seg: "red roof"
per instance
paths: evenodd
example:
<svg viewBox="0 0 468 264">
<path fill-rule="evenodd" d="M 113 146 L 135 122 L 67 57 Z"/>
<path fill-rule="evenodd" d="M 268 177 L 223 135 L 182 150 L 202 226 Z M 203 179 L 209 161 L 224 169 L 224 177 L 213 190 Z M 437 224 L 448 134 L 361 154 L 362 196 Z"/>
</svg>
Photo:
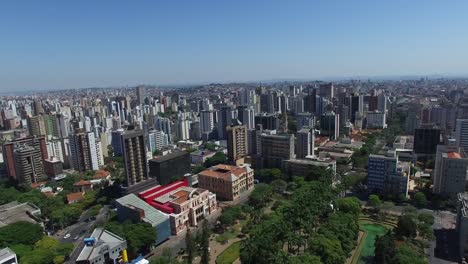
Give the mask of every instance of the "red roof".
<svg viewBox="0 0 468 264">
<path fill-rule="evenodd" d="M 461 157 L 460 153 L 456 152 L 451 152 L 447 153 L 448 157 L 454 159 L 460 159 Z"/>
<path fill-rule="evenodd" d="M 162 204 L 153 200 L 155 199 L 177 189 L 181 187 L 188 187 L 188 181 L 186 178 L 183 180 L 177 181 L 168 185 L 159 185 L 146 190 L 139 193 L 138 196 L 152 206 L 157 209 L 165 213 L 170 214 L 174 212 L 173 208 L 169 206 L 169 202 Z"/>
<path fill-rule="evenodd" d="M 79 181 L 75 183 L 74 182 L 74 186 L 80 186 L 91 185 L 91 182 L 89 181 L 81 180 Z"/>
<path fill-rule="evenodd" d="M 84 194 L 85 193 L 79 192 L 75 193 L 73 193 L 67 194 L 67 200 L 69 203 L 74 201 L 81 200 L 83 198 Z"/>
</svg>

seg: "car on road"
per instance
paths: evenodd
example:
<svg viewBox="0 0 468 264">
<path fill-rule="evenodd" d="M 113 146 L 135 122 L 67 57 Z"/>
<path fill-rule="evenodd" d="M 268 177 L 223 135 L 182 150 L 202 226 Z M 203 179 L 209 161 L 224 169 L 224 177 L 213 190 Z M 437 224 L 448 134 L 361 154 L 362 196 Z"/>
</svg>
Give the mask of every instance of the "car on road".
<svg viewBox="0 0 468 264">
<path fill-rule="evenodd" d="M 71 235 L 70 234 L 66 234 L 64 237 L 64 239 L 66 239 L 70 238 Z"/>
<path fill-rule="evenodd" d="M 79 237 L 79 235 L 76 235 L 74 238 L 74 240 L 77 240 Z"/>
</svg>

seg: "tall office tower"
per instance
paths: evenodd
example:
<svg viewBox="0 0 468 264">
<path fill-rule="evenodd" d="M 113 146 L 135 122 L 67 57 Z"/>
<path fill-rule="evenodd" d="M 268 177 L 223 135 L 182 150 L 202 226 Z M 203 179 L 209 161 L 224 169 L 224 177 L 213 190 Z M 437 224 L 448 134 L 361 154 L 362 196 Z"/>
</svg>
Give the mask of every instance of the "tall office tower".
<svg viewBox="0 0 468 264">
<path fill-rule="evenodd" d="M 360 114 L 362 117 L 363 111 L 363 104 L 364 106 L 363 100 L 363 96 L 361 95 L 352 95 L 350 101 L 350 119 L 353 124 L 355 120 L 357 115 L 359 116 Z"/>
<path fill-rule="evenodd" d="M 167 135 L 169 143 L 170 142 L 172 141 L 171 130 L 171 122 L 169 118 L 166 118 L 156 117 L 155 128 L 163 132 Z"/>
<path fill-rule="evenodd" d="M 305 126 L 305 127 L 309 127 L 313 129 L 315 128 L 315 119 L 313 115 L 313 114 L 306 112 L 304 113 L 296 114 L 295 118 L 296 118 L 297 125 L 298 129 L 300 129 Z"/>
<path fill-rule="evenodd" d="M 462 148 L 464 152 L 468 152 L 468 119 L 457 119 L 456 122 L 456 131 L 455 136 L 457 145 L 461 147 Z"/>
<path fill-rule="evenodd" d="M 235 162 L 247 156 L 248 152 L 248 138 L 247 127 L 244 125 L 233 125 L 227 127 L 227 140 L 228 158 L 231 162 Z"/>
<path fill-rule="evenodd" d="M 416 116 L 416 113 L 412 111 L 410 111 L 407 116 L 405 122 L 405 132 L 408 134 L 414 134 L 416 128 L 419 128 L 420 124 L 420 120 L 418 116 Z"/>
<path fill-rule="evenodd" d="M 14 150 L 18 147 L 22 145 L 26 145 L 34 147 L 35 149 L 39 149 L 42 156 L 42 160 L 46 159 L 48 158 L 48 154 L 47 150 L 45 137 L 28 137 L 24 138 L 18 139 L 9 142 L 4 143 L 2 149 L 3 149 L 2 154 L 3 154 L 4 162 L 6 166 L 7 174 L 12 180 L 18 182 L 18 175 L 16 171 L 14 154 Z"/>
<path fill-rule="evenodd" d="M 311 86 L 309 86 L 308 89 L 308 93 L 304 98 L 304 111 L 310 113 L 315 113 L 316 109 L 316 89 Z"/>
<path fill-rule="evenodd" d="M 278 113 L 282 113 L 281 104 L 281 99 L 280 101 L 281 95 L 281 93 L 276 91 L 274 91 L 273 93 L 272 91 L 274 106 L 274 112 Z"/>
<path fill-rule="evenodd" d="M 235 113 L 235 111 L 229 106 L 222 106 L 220 111 L 218 111 L 219 116 L 218 117 L 217 129 L 218 133 L 218 138 L 219 140 L 223 140 L 227 138 L 226 135 L 226 127 L 232 124 L 232 121 L 236 118 Z"/>
<path fill-rule="evenodd" d="M 317 96 L 316 99 L 316 107 L 315 114 L 316 116 L 320 116 L 324 113 L 326 112 L 328 107 L 331 103 L 327 98 L 319 96 Z"/>
<path fill-rule="evenodd" d="M 439 145 L 438 144 L 434 170 L 434 193 L 446 195 L 455 195 L 458 193 L 463 193 L 465 189 L 468 165 L 468 159 L 464 151 L 460 147 L 448 145 Z"/>
<path fill-rule="evenodd" d="M 321 97 L 324 97 L 330 100 L 334 97 L 334 87 L 333 83 L 328 83 L 324 84 L 321 84 L 319 88 L 319 93 Z"/>
<path fill-rule="evenodd" d="M 273 93 L 269 92 L 268 93 L 260 95 L 260 111 L 266 113 L 274 113 L 275 111 L 275 104 L 274 97 Z"/>
<path fill-rule="evenodd" d="M 35 147 L 26 145 L 18 146 L 14 151 L 15 168 L 17 175 L 17 183 L 30 185 L 32 183 L 43 181 L 47 179 L 47 177 L 44 172 L 43 162 L 41 154 L 40 148 Z"/>
<path fill-rule="evenodd" d="M 177 128 L 176 133 L 179 140 L 188 140 L 190 137 L 189 133 L 190 129 L 190 121 L 188 120 L 182 119 L 178 119 L 176 124 Z"/>
<path fill-rule="evenodd" d="M 336 114 L 332 111 L 330 111 L 320 116 L 320 134 L 323 135 L 329 136 L 330 139 L 334 140 L 338 140 L 340 131 L 339 126 L 339 115 Z"/>
<path fill-rule="evenodd" d="M 436 153 L 436 149 L 438 144 L 440 144 L 440 129 L 434 127 L 430 126 L 426 126 L 419 128 L 415 129 L 414 138 L 414 152 L 418 154 L 426 154 L 431 155 Z"/>
<path fill-rule="evenodd" d="M 252 106 L 254 105 L 256 100 L 255 92 L 256 91 L 245 88 L 240 91 L 239 99 L 240 99 L 239 101 L 241 105 Z"/>
<path fill-rule="evenodd" d="M 374 95 L 372 95 L 368 97 L 368 111 L 373 112 L 373 111 L 377 111 L 378 109 L 378 98 L 379 100 L 378 96 Z"/>
<path fill-rule="evenodd" d="M 163 143 L 164 141 L 164 133 L 161 131 L 157 130 L 153 130 L 148 132 L 148 150 L 152 153 L 157 150 L 161 150 L 164 145 Z"/>
<path fill-rule="evenodd" d="M 146 90 L 144 86 L 138 86 L 135 88 L 136 92 L 137 101 L 138 105 L 144 105 L 144 100 L 146 97 Z"/>
<path fill-rule="evenodd" d="M 254 111 L 252 107 L 246 106 L 238 106 L 237 108 L 238 114 L 238 118 L 242 123 L 244 125 L 248 128 L 246 129 L 253 129 L 255 126 L 255 122 Z"/>
<path fill-rule="evenodd" d="M 44 110 L 42 106 L 42 101 L 40 99 L 36 98 L 34 100 L 34 105 L 35 115 L 43 114 L 44 112 Z"/>
<path fill-rule="evenodd" d="M 396 156 L 392 157 L 370 154 L 368 161 L 368 188 L 370 192 L 383 194 L 396 195 L 402 194 L 406 197 L 408 193 L 409 170 L 409 166 L 403 166 L 399 162 Z"/>
<path fill-rule="evenodd" d="M 262 125 L 262 128 L 268 130 L 275 130 L 279 129 L 280 125 L 279 117 L 278 114 L 272 114 L 262 113 L 255 116 L 255 124 L 258 125 L 258 124 Z"/>
<path fill-rule="evenodd" d="M 314 130 L 308 127 L 304 127 L 298 131 L 296 135 L 297 138 L 296 143 L 296 158 L 305 158 L 308 156 L 313 156 L 314 154 L 314 139 L 315 141 L 314 134 Z"/>
<path fill-rule="evenodd" d="M 282 94 L 279 98 L 279 104 L 281 108 L 281 109 L 280 113 L 284 113 L 290 110 L 290 104 L 289 106 L 288 96 L 286 94 Z"/>
<path fill-rule="evenodd" d="M 190 125 L 189 136 L 190 140 L 200 140 L 201 138 L 200 122 L 198 121 L 194 121 L 190 123 Z"/>
<path fill-rule="evenodd" d="M 289 85 L 289 92 L 290 96 L 296 96 L 298 91 L 297 92 L 297 88 L 295 86 L 291 85 L 290 87 Z"/>
<path fill-rule="evenodd" d="M 377 111 L 367 112 L 367 119 L 366 117 L 367 123 L 367 128 L 374 129 L 382 129 L 387 127 L 386 120 L 386 114 L 383 112 Z"/>
<path fill-rule="evenodd" d="M 378 108 L 377 110 L 381 112 L 386 113 L 387 111 L 387 105 L 388 97 L 386 96 L 382 93 L 377 96 L 378 98 L 378 105 L 377 103 Z"/>
<path fill-rule="evenodd" d="M 124 129 L 117 129 L 111 132 L 111 144 L 113 152 L 114 155 L 119 156 L 123 155 L 123 152 L 121 138 L 122 133 L 123 135 Z"/>
<path fill-rule="evenodd" d="M 122 139 L 122 144 L 124 163 L 127 178 L 126 185 L 128 187 L 144 181 L 148 179 L 147 163 L 146 150 L 146 144 L 143 130 L 128 130 L 121 135 Z"/>
<path fill-rule="evenodd" d="M 43 116 L 33 116 L 28 119 L 28 122 L 29 132 L 31 136 L 42 136 L 46 135 L 46 130 L 44 122 Z"/>
<path fill-rule="evenodd" d="M 297 96 L 297 97 L 292 98 L 292 109 L 295 114 L 302 113 L 304 112 L 304 101 L 302 97 L 301 96 Z"/>
<path fill-rule="evenodd" d="M 201 133 L 210 132 L 213 130 L 214 126 L 214 118 L 213 111 L 208 110 L 204 110 L 200 112 Z"/>
<path fill-rule="evenodd" d="M 449 131 L 454 131 L 456 127 L 456 120 L 457 110 L 456 106 L 452 105 L 448 105 L 447 107 L 446 105 L 446 129 Z"/>
<path fill-rule="evenodd" d="M 53 114 L 48 114 L 50 115 L 44 115 L 43 117 L 46 133 L 48 136 L 59 137 L 60 137 L 60 130 L 59 123 L 57 115 Z"/>
<path fill-rule="evenodd" d="M 289 134 L 275 135 L 262 134 L 260 137 L 260 151 L 256 154 L 260 156 L 259 157 L 260 164 L 256 167 L 263 168 L 281 168 L 283 161 L 291 159 L 295 157 L 294 152 L 294 135 Z"/>
<path fill-rule="evenodd" d="M 69 136 L 70 152 L 71 165 L 75 170 L 80 171 L 99 170 L 99 157 L 97 152 L 96 141 L 95 137 L 93 132 L 84 132 L 79 130 Z"/>
</svg>

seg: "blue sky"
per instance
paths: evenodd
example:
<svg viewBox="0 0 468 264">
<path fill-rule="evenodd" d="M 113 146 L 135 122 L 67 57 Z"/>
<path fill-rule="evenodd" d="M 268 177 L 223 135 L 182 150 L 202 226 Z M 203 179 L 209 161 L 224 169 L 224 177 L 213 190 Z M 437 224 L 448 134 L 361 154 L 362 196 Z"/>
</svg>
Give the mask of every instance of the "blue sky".
<svg viewBox="0 0 468 264">
<path fill-rule="evenodd" d="M 421 0 L 361 1 L 357 0 L 289 1 L 280 0 L 258 1 L 251 0 L 221 1 L 188 0 L 184 1 L 143 0 L 133 1 L 106 0 L 92 1 L 0 0 L 0 91 L 20 89 L 51 89 L 144 84 L 168 84 L 262 80 L 284 78 L 317 79 L 329 77 L 341 77 L 391 75 L 420 75 L 433 74 L 468 75 L 468 1 L 460 0 L 447 1 Z"/>
</svg>

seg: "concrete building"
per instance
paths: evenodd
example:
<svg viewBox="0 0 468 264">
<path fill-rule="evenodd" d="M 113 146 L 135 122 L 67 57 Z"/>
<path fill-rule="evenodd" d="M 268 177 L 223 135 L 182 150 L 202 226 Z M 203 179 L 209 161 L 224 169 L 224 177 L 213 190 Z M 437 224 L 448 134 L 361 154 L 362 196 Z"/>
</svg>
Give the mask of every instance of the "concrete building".
<svg viewBox="0 0 468 264">
<path fill-rule="evenodd" d="M 62 175 L 63 173 L 63 165 L 61 161 L 57 158 L 53 156 L 43 161 L 44 169 L 44 171 L 47 177 L 50 178 L 54 178 L 59 175 Z"/>
<path fill-rule="evenodd" d="M 27 222 L 35 224 L 41 223 L 41 212 L 40 208 L 33 204 L 28 202 L 24 203 L 19 203 L 18 201 L 14 201 L 0 206 L 0 227 L 6 226 L 13 223 L 18 222 Z"/>
<path fill-rule="evenodd" d="M 167 155 L 153 159 L 149 160 L 149 176 L 152 178 L 156 178 L 159 184 L 165 185 L 177 180 L 181 179 L 186 174 L 191 172 L 190 163 L 190 153 L 183 151 L 178 151 Z"/>
<path fill-rule="evenodd" d="M 137 86 L 135 89 L 136 92 L 137 102 L 138 105 L 144 105 L 144 100 L 146 97 L 146 90 L 144 86 Z"/>
<path fill-rule="evenodd" d="M 116 204 L 118 219 L 121 223 L 129 220 L 135 223 L 143 222 L 149 224 L 156 229 L 156 238 L 155 242 L 157 246 L 171 237 L 171 229 L 169 217 L 167 214 L 163 213 L 156 209 L 151 206 L 143 200 L 138 197 L 134 194 L 129 194 L 116 200 Z"/>
<path fill-rule="evenodd" d="M 373 111 L 375 112 L 369 112 L 368 111 L 366 120 L 367 122 L 367 128 L 372 129 L 382 129 L 387 127 L 386 120 L 386 113 L 378 111 Z"/>
<path fill-rule="evenodd" d="M 468 151 L 468 119 L 457 119 L 456 122 L 456 127 L 455 138 L 458 145 L 459 146 L 463 149 L 464 152 Z"/>
<path fill-rule="evenodd" d="M 303 128 L 299 130 L 296 134 L 297 139 L 296 142 L 296 158 L 301 159 L 301 158 L 305 158 L 309 156 L 314 156 L 315 139 L 314 132 L 313 128 L 303 127 Z"/>
<path fill-rule="evenodd" d="M 227 126 L 227 143 L 228 157 L 229 161 L 236 163 L 238 160 L 242 160 L 248 153 L 248 140 L 247 127 L 244 125 Z"/>
<path fill-rule="evenodd" d="M 334 97 L 334 91 L 335 89 L 333 83 L 327 83 L 325 84 L 321 84 L 319 87 L 319 93 L 321 97 L 324 97 L 330 100 Z"/>
<path fill-rule="evenodd" d="M 111 144 L 114 155 L 120 156 L 123 154 L 122 143 L 122 139 L 121 135 L 124 133 L 124 129 L 117 129 L 111 132 Z"/>
<path fill-rule="evenodd" d="M 204 110 L 200 112 L 200 125 L 201 133 L 209 133 L 213 130 L 214 126 L 214 115 L 213 111 L 208 110 Z"/>
<path fill-rule="evenodd" d="M 259 159 L 256 168 L 282 168 L 282 161 L 292 159 L 295 157 L 294 150 L 294 135 L 289 134 L 275 135 L 270 135 L 263 133 L 260 137 L 260 146 L 257 152 L 257 155 Z"/>
<path fill-rule="evenodd" d="M 459 256 L 464 262 L 468 260 L 468 193 L 462 192 L 457 195 L 458 199 L 456 226 L 456 231 L 458 238 L 458 252 Z"/>
<path fill-rule="evenodd" d="M 333 176 L 336 175 L 336 161 L 331 159 L 313 158 L 308 158 L 306 159 L 293 159 L 284 161 L 283 166 L 283 170 L 285 174 L 289 177 L 298 176 L 306 176 L 315 167 L 324 167 L 330 170 Z"/>
<path fill-rule="evenodd" d="M 454 195 L 465 191 L 465 186 L 467 175 L 468 163 L 468 159 L 462 149 L 456 146 L 444 145 L 438 145 L 437 148 L 434 172 L 434 193 L 446 195 Z"/>
<path fill-rule="evenodd" d="M 192 164 L 199 165 L 199 166 L 204 164 L 207 159 L 213 157 L 216 153 L 215 151 L 211 151 L 207 150 L 203 151 L 204 150 L 199 150 L 190 153 L 190 161 Z"/>
<path fill-rule="evenodd" d="M 15 162 L 15 170 L 17 174 L 17 178 L 16 179 L 18 184 L 24 184 L 29 185 L 46 180 L 47 176 L 44 172 L 43 162 L 40 149 L 36 147 L 25 145 L 21 145 L 23 146 L 16 147 L 13 153 L 13 155 Z"/>
<path fill-rule="evenodd" d="M 219 140 L 223 140 L 227 139 L 226 131 L 226 127 L 231 125 L 234 119 L 236 119 L 237 115 L 236 116 L 237 111 L 233 110 L 230 106 L 222 106 L 220 111 L 218 113 L 218 121 L 217 125 L 218 137 Z"/>
<path fill-rule="evenodd" d="M 237 107 L 238 113 L 238 118 L 241 123 L 247 127 L 247 129 L 254 129 L 255 127 L 255 117 L 254 113 L 255 113 L 254 109 L 250 106 L 251 107 L 245 106 L 239 106 Z"/>
<path fill-rule="evenodd" d="M 328 136 L 331 140 L 338 140 L 339 138 L 340 133 L 339 120 L 339 115 L 334 113 L 333 111 L 329 111 L 320 116 L 320 135 Z"/>
<path fill-rule="evenodd" d="M 406 196 L 408 195 L 408 185 L 410 169 L 410 166 L 401 164 L 396 156 L 391 157 L 371 154 L 368 160 L 368 190 L 373 193 L 396 195 L 402 194 Z"/>
<path fill-rule="evenodd" d="M 17 139 L 3 144 L 2 151 L 4 162 L 5 163 L 8 177 L 17 182 L 20 180 L 18 174 L 16 170 L 16 162 L 14 156 L 14 150 L 24 145 L 27 145 L 35 148 L 36 149 L 40 149 L 41 156 L 41 160 L 48 158 L 48 154 L 46 146 L 45 137 L 27 137 L 25 138 Z"/>
<path fill-rule="evenodd" d="M 279 129 L 280 126 L 279 121 L 278 114 L 272 114 L 262 113 L 255 116 L 255 124 L 258 125 L 262 125 L 262 128 L 268 130 L 275 130 Z"/>
<path fill-rule="evenodd" d="M 69 137 L 70 155 L 71 164 L 72 168 L 78 171 L 82 172 L 92 170 L 99 170 L 99 160 L 100 158 L 97 151 L 96 141 L 95 136 L 93 132 L 88 132 L 76 131 L 75 134 L 71 134 Z"/>
<path fill-rule="evenodd" d="M 254 171 L 249 165 L 245 164 L 241 166 L 234 166 L 219 164 L 199 173 L 198 176 L 198 184 L 200 188 L 203 188 L 215 193 L 217 197 L 226 200 L 236 200 L 242 192 L 249 190 L 254 188 Z"/>
<path fill-rule="evenodd" d="M 28 122 L 28 126 L 30 135 L 33 136 L 44 136 L 47 134 L 43 116 L 42 115 L 39 115 L 35 116 L 29 117 Z"/>
<path fill-rule="evenodd" d="M 126 181 L 125 186 L 129 187 L 130 186 L 135 185 L 148 179 L 147 159 L 146 154 L 146 140 L 143 130 L 128 130 L 121 134 L 122 149 L 123 151 L 124 165 L 126 172 Z"/>
<path fill-rule="evenodd" d="M 160 186 L 156 186 L 139 193 L 139 197 L 158 210 L 169 215 L 171 229 L 171 233 L 175 235 L 179 234 L 187 228 L 187 226 L 196 226 L 204 219 L 205 219 L 217 209 L 216 195 L 203 188 L 196 188 L 188 187 L 188 182 L 186 178 L 182 181 L 178 181 L 168 185 Z"/>
<path fill-rule="evenodd" d="M 152 153 L 156 151 L 156 150 L 160 150 L 165 146 L 168 144 L 167 139 L 167 137 L 165 141 L 165 137 L 164 132 L 157 130 L 153 130 L 148 133 L 148 150 Z"/>
<path fill-rule="evenodd" d="M 0 264 L 17 264 L 19 263 L 15 252 L 9 248 L 7 246 L 6 248 L 0 249 Z"/>
<path fill-rule="evenodd" d="M 117 263 L 118 258 L 122 258 L 122 262 L 128 262 L 127 253 L 126 254 L 127 243 L 124 239 L 102 228 L 95 228 L 89 238 L 85 238 L 83 242 L 85 245 L 76 260 L 76 264 L 98 264 Z"/>
<path fill-rule="evenodd" d="M 418 154 L 434 155 L 436 152 L 437 146 L 440 142 L 440 129 L 429 126 L 419 128 L 415 129 L 414 138 L 414 152 Z"/>
</svg>

